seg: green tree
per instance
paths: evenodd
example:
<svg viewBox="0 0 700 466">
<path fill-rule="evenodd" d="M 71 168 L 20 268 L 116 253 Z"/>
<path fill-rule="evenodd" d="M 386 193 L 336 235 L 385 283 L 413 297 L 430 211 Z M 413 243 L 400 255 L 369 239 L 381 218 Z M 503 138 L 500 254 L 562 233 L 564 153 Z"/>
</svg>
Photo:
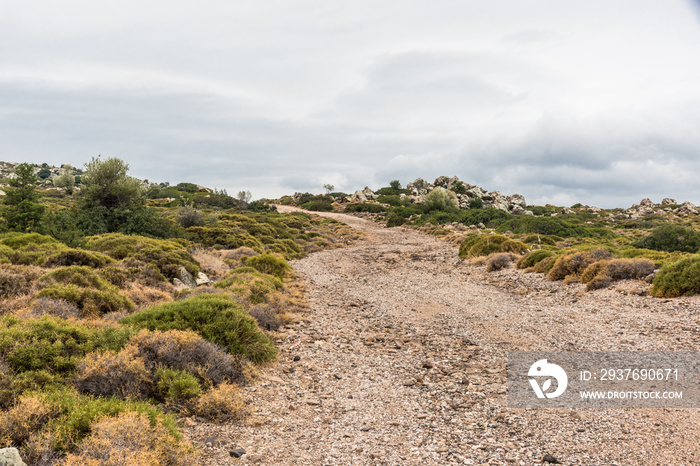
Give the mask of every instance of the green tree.
<svg viewBox="0 0 700 466">
<path fill-rule="evenodd" d="M 102 159 L 98 156 L 85 165 L 85 172 L 82 177 L 82 188 L 78 203 L 80 226 L 87 235 L 99 234 L 109 232 L 119 232 L 127 234 L 144 234 L 161 237 L 167 237 L 172 234 L 168 222 L 160 217 L 154 210 L 145 207 L 145 191 L 140 181 L 128 175 L 129 165 L 121 159 L 115 158 Z"/>
<path fill-rule="evenodd" d="M 425 196 L 425 202 L 426 206 L 429 211 L 438 210 L 440 211 L 453 210 L 458 208 L 458 202 L 456 194 L 453 192 L 440 187 L 437 187 Z"/>
<path fill-rule="evenodd" d="M 332 184 L 324 184 L 323 187 L 326 191 L 326 195 L 328 195 L 335 190 L 335 186 Z"/>
<path fill-rule="evenodd" d="M 397 191 L 401 189 L 403 189 L 399 180 L 393 180 L 391 181 L 390 182 L 390 186 L 393 190 Z"/>
<path fill-rule="evenodd" d="M 33 165 L 22 163 L 15 169 L 15 177 L 9 180 L 9 188 L 7 188 L 5 197 L 3 201 L 4 206 L 3 211 L 3 215 L 7 223 L 6 227 L 8 230 L 26 232 L 40 232 L 42 229 L 42 221 L 44 217 L 45 209 L 39 202 L 40 196 L 36 189 L 36 185 L 38 178 L 34 173 Z"/>
</svg>

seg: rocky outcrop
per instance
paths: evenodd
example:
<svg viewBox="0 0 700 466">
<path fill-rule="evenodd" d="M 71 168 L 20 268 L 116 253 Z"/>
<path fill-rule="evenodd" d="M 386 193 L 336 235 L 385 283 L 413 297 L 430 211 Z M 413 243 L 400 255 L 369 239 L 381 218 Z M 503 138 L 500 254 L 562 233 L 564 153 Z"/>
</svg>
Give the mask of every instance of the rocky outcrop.
<svg viewBox="0 0 700 466">
<path fill-rule="evenodd" d="M 25 462 L 21 458 L 19 452 L 16 448 L 4 448 L 0 450 L 0 466 L 27 466 Z"/>
<path fill-rule="evenodd" d="M 370 200 L 376 200 L 378 196 L 377 194 L 373 192 L 370 188 L 366 186 L 363 190 L 359 190 L 354 193 L 351 197 L 351 201 L 356 202 L 366 202 Z"/>
<path fill-rule="evenodd" d="M 634 220 L 650 215 L 670 215 L 674 214 L 680 216 L 697 215 L 699 212 L 698 207 L 692 203 L 687 201 L 679 205 L 675 199 L 671 198 L 664 198 L 659 205 L 647 198 L 641 200 L 639 204 L 635 204 L 621 213 L 617 218 L 626 218 Z"/>
</svg>

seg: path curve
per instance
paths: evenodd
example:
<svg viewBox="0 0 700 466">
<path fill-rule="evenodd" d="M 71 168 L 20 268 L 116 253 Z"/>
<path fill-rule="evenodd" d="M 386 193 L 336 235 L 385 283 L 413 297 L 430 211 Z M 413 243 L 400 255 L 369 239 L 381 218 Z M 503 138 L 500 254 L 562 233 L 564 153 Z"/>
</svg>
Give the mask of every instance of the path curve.
<svg viewBox="0 0 700 466">
<path fill-rule="evenodd" d="M 309 289 L 310 309 L 303 321 L 281 331 L 276 341 L 281 350 L 279 363 L 263 371 L 263 381 L 249 392 L 255 416 L 244 426 L 197 425 L 186 429 L 186 435 L 205 447 L 204 464 L 332 465 L 399 464 L 539 464 L 547 453 L 565 464 L 698 464 L 700 459 L 698 410 L 528 410 L 507 408 L 506 352 L 516 350 L 585 350 L 696 349 L 698 345 L 698 299 L 664 301 L 610 291 L 582 293 L 580 288 L 553 283 L 540 276 L 511 271 L 490 275 L 457 259 L 456 248 L 432 236 L 404 228 L 389 229 L 368 220 L 338 213 L 321 213 L 365 232 L 365 237 L 349 247 L 318 252 L 291 264 Z M 242 459 L 232 459 L 228 452 L 234 445 L 248 452 Z"/>
</svg>

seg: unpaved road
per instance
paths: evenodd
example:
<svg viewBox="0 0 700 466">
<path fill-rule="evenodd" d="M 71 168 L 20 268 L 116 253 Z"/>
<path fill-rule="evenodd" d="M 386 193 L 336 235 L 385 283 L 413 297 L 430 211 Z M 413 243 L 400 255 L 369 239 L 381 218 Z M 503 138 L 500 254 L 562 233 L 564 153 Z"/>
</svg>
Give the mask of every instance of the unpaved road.
<svg viewBox="0 0 700 466">
<path fill-rule="evenodd" d="M 186 429 L 186 435 L 205 447 L 204 464 L 330 465 L 539 464 L 548 453 L 564 464 L 595 465 L 700 464 L 700 414 L 697 409 L 675 410 L 658 409 L 628 410 L 514 409 L 507 407 L 506 352 L 517 350 L 697 350 L 699 342 L 698 298 L 663 300 L 606 290 L 585 294 L 579 286 L 568 286 L 514 270 L 485 275 L 484 270 L 459 261 L 456 249 L 436 238 L 403 228 L 387 229 L 367 220 L 340 214 L 327 214 L 366 232 L 366 237 L 348 248 L 318 252 L 292 264 L 297 274 L 308 284 L 311 308 L 303 321 L 283 330 L 277 338 L 281 353 L 279 362 L 263 371 L 263 381 L 248 391 L 255 414 L 246 425 L 226 426 L 202 424 Z M 237 460 L 228 454 L 236 446 L 248 453 Z"/>
</svg>

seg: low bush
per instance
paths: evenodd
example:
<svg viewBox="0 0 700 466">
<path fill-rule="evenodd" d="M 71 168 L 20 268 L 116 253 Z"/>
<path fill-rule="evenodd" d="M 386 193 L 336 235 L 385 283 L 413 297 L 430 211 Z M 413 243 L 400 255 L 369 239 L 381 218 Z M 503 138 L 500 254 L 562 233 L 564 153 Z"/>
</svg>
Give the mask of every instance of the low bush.
<svg viewBox="0 0 700 466">
<path fill-rule="evenodd" d="M 254 304 L 260 304 L 264 302 L 268 296 L 283 288 L 282 282 L 279 278 L 265 274 L 251 267 L 246 266 L 234 270 L 225 278 L 214 285 L 216 288 L 225 290 Z"/>
<path fill-rule="evenodd" d="M 354 204 L 349 204 L 344 208 L 344 212 L 347 213 L 365 212 L 368 213 L 382 213 L 387 210 L 386 206 L 381 204 L 369 203 L 352 203 Z"/>
<path fill-rule="evenodd" d="M 527 246 L 520 241 L 512 240 L 504 235 L 473 235 L 467 238 L 460 244 L 459 255 L 462 258 L 483 256 L 487 256 L 494 253 L 520 253 L 526 250 Z"/>
<path fill-rule="evenodd" d="M 553 280 L 562 280 L 569 276 L 578 276 L 590 265 L 598 261 L 613 258 L 611 253 L 608 249 L 602 248 L 583 252 L 577 252 L 564 255 L 558 257 L 548 274 L 549 278 Z"/>
<path fill-rule="evenodd" d="M 7 446 L 13 445 L 20 446 L 29 439 L 31 434 L 40 431 L 52 417 L 56 414 L 51 406 L 43 400 L 35 396 L 20 396 L 18 402 L 11 408 L 0 416 L 0 444 Z"/>
<path fill-rule="evenodd" d="M 202 391 L 201 387 L 198 382 L 197 378 L 185 371 L 175 369 L 167 367 L 161 367 L 155 372 L 156 384 L 156 395 L 159 400 L 166 401 L 171 404 L 180 404 L 201 395 Z"/>
<path fill-rule="evenodd" d="M 646 277 L 654 271 L 655 268 L 654 263 L 647 259 L 610 259 L 595 262 L 589 265 L 581 274 L 581 282 L 587 284 L 587 289 L 590 290 L 604 288 L 608 287 L 612 282 L 627 279 L 640 279 Z"/>
<path fill-rule="evenodd" d="M 77 366 L 77 372 L 75 378 L 74 385 L 78 391 L 104 397 L 116 396 L 122 399 L 144 399 L 150 396 L 152 381 L 143 361 L 138 356 L 136 349 L 133 345 L 129 345 L 119 352 L 109 351 L 88 353 Z"/>
<path fill-rule="evenodd" d="M 517 262 L 516 266 L 521 269 L 531 267 L 548 257 L 554 256 L 554 252 L 548 250 L 540 249 L 531 252 L 521 257 Z"/>
<path fill-rule="evenodd" d="M 245 258 L 245 265 L 251 267 L 264 274 L 271 275 L 276 277 L 282 279 L 290 272 L 291 268 L 287 262 L 283 259 L 270 254 L 263 254 L 256 256 Z"/>
<path fill-rule="evenodd" d="M 283 323 L 278 313 L 273 310 L 270 306 L 262 305 L 255 305 L 249 309 L 248 313 L 256 320 L 260 328 L 270 331 L 276 331 Z"/>
<path fill-rule="evenodd" d="M 130 311 L 134 306 L 130 300 L 120 294 L 118 288 L 99 276 L 92 268 L 81 266 L 70 266 L 56 269 L 42 276 L 38 281 L 44 288 L 37 294 L 37 298 L 61 299 L 72 303 L 80 309 L 83 317 L 96 317 L 111 312 Z"/>
<path fill-rule="evenodd" d="M 65 377 L 70 376 L 79 362 L 87 354 L 98 349 L 119 351 L 135 332 L 131 328 L 111 325 L 79 323 L 64 320 L 59 318 L 46 316 L 38 319 L 22 319 L 12 316 L 0 317 L 0 355 L 16 373 L 44 370 Z"/>
<path fill-rule="evenodd" d="M 211 342 L 224 346 L 232 354 L 240 354 L 257 363 L 269 361 L 276 357 L 276 350 L 272 342 L 259 328 L 253 318 L 246 313 L 242 306 L 231 298 L 225 296 L 212 294 L 204 294 L 180 301 L 160 305 L 133 314 L 122 319 L 122 323 L 138 328 L 146 328 L 150 330 L 192 330 Z"/>
<path fill-rule="evenodd" d="M 124 465 L 143 466 L 176 466 L 194 464 L 191 446 L 177 437 L 173 436 L 167 427 L 160 423 L 154 423 L 146 414 L 129 411 L 110 417 L 104 417 L 91 425 L 90 434 L 79 444 L 76 452 L 70 452 L 62 462 L 62 466 L 120 466 Z"/>
<path fill-rule="evenodd" d="M 554 265 L 556 261 L 556 256 L 550 256 L 544 258 L 525 271 L 530 271 L 536 273 L 548 273 Z"/>
<path fill-rule="evenodd" d="M 442 211 L 458 209 L 459 205 L 458 204 L 457 196 L 453 191 L 445 189 L 441 187 L 436 187 L 425 196 L 424 201 L 428 211 Z"/>
<path fill-rule="evenodd" d="M 118 260 L 130 259 L 140 261 L 156 267 L 166 278 L 174 278 L 178 269 L 183 267 L 195 276 L 200 270 L 199 265 L 188 251 L 192 244 L 178 239 L 165 240 L 133 235 L 128 236 L 120 233 L 110 233 L 87 238 L 86 249 L 100 252 Z"/>
<path fill-rule="evenodd" d="M 237 386 L 233 384 L 224 383 L 202 395 L 196 402 L 193 408 L 195 414 L 209 421 L 220 423 L 225 423 L 239 421 L 248 416 L 249 410 Z"/>
<path fill-rule="evenodd" d="M 651 294 L 658 297 L 679 297 L 679 296 L 700 294 L 700 255 L 695 255 L 662 267 L 654 280 Z"/>
<path fill-rule="evenodd" d="M 144 360 L 147 370 L 153 372 L 160 367 L 168 367 L 178 370 L 185 371 L 198 377 L 199 382 L 206 387 L 226 382 L 246 383 L 246 374 L 247 370 L 243 361 L 226 352 L 223 347 L 205 340 L 198 334 L 192 331 L 171 330 L 166 332 L 142 330 L 131 341 L 138 349 L 139 356 Z"/>
<path fill-rule="evenodd" d="M 12 297 L 28 294 L 32 289 L 33 282 L 41 275 L 42 270 L 36 267 L 5 264 L 0 264 L 0 298 L 5 299 Z"/>
<path fill-rule="evenodd" d="M 675 224 L 664 224 L 654 228 L 648 236 L 635 243 L 635 247 L 671 252 L 677 251 L 691 253 L 697 253 L 700 249 L 700 234 L 692 228 L 688 228 Z"/>
<path fill-rule="evenodd" d="M 512 263 L 514 259 L 513 255 L 509 253 L 497 253 L 488 257 L 486 264 L 486 271 L 489 272 L 498 271 L 508 267 Z"/>
<path fill-rule="evenodd" d="M 46 315 L 50 316 L 59 317 L 63 319 L 76 318 L 80 317 L 81 311 L 75 304 L 62 299 L 38 298 L 32 302 L 30 310 L 31 316 L 35 318 L 39 318 Z"/>
</svg>

